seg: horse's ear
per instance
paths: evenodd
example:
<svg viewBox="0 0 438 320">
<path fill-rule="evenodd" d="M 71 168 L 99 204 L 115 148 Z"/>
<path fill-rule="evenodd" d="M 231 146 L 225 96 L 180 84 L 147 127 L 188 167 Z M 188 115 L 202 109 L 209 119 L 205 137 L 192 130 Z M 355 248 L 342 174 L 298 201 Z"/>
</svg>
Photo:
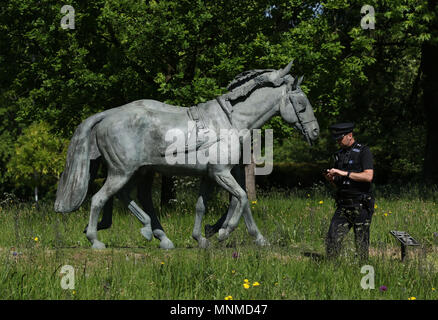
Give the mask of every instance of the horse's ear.
<svg viewBox="0 0 438 320">
<path fill-rule="evenodd" d="M 292 86 L 292 90 L 296 90 L 297 88 L 299 79 L 296 77 L 295 76 Z"/>
<path fill-rule="evenodd" d="M 292 90 L 296 90 L 301 83 L 302 83 L 304 76 L 302 76 L 300 77 L 294 78 L 294 80 L 292 86 Z"/>
<path fill-rule="evenodd" d="M 283 69 L 279 70 L 278 77 L 279 75 L 279 78 L 286 76 L 290 71 L 292 67 L 293 63 L 294 60 L 293 60 Z"/>
</svg>

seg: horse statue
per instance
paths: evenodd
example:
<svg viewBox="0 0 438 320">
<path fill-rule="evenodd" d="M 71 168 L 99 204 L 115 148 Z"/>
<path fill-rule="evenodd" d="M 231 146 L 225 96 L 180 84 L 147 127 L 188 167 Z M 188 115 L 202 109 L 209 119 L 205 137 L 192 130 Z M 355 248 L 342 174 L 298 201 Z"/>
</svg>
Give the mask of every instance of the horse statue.
<svg viewBox="0 0 438 320">
<path fill-rule="evenodd" d="M 151 197 L 146 197 L 143 206 L 147 213 L 140 208 L 129 196 L 130 185 L 136 179 L 140 188 L 144 177 L 153 172 L 176 175 L 193 175 L 201 177 L 201 185 L 196 207 L 195 221 L 192 236 L 203 249 L 210 244 L 201 233 L 202 219 L 205 213 L 208 196 L 216 183 L 232 195 L 229 209 L 218 233 L 219 242 L 225 240 L 236 227 L 242 215 L 249 233 L 258 245 L 266 245 L 267 241 L 260 232 L 251 214 L 246 193 L 230 172 L 237 163 L 233 161 L 217 161 L 217 156 L 236 154 L 240 155 L 242 138 L 237 132 L 259 128 L 275 115 L 280 114 L 283 119 L 300 131 L 309 143 L 317 139 L 320 130 L 310 103 L 300 87 L 302 78 L 296 79 L 288 74 L 292 66 L 292 62 L 283 69 L 275 70 L 269 69 L 248 71 L 241 74 L 228 86 L 229 92 L 213 100 L 188 108 L 169 105 L 155 100 L 140 100 L 95 114 L 82 122 L 75 131 L 68 148 L 66 164 L 58 185 L 55 204 L 55 212 L 72 212 L 79 208 L 85 199 L 92 171 L 91 162 L 100 160 L 106 163 L 107 177 L 101 189 L 92 197 L 89 222 L 85 232 L 94 249 L 106 248 L 104 244 L 98 240 L 97 231 L 99 214 L 109 199 L 118 194 L 130 210 L 142 223 L 141 234 L 149 241 L 153 235 L 165 243 L 160 247 L 174 246 L 165 234 L 151 206 Z M 172 148 L 168 141 L 169 132 L 178 132 L 187 143 L 180 147 Z M 205 139 L 205 132 L 215 133 L 219 140 Z M 231 138 L 225 139 L 218 133 L 223 131 L 230 132 Z M 184 161 L 168 161 L 175 155 Z M 150 192 L 150 186 L 143 185 L 143 191 Z"/>
</svg>

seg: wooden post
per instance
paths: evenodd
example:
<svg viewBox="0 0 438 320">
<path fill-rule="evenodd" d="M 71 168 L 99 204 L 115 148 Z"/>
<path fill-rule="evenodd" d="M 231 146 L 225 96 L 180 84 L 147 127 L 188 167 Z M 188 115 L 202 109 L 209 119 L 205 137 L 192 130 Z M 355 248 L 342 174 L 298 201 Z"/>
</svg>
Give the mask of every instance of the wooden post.
<svg viewBox="0 0 438 320">
<path fill-rule="evenodd" d="M 35 201 L 36 206 L 38 206 L 38 199 L 39 201 L 38 196 L 38 175 L 36 171 L 34 169 L 34 179 L 35 185 L 34 189 Z"/>
<path fill-rule="evenodd" d="M 255 201 L 256 199 L 256 194 L 255 173 L 255 164 L 253 156 L 251 156 L 251 163 L 245 166 L 245 173 L 246 187 L 246 191 L 248 196 L 248 200 L 251 201 Z"/>
<path fill-rule="evenodd" d="M 401 261 L 404 261 L 406 256 L 406 249 L 407 249 L 406 245 L 402 244 L 401 245 Z"/>
</svg>

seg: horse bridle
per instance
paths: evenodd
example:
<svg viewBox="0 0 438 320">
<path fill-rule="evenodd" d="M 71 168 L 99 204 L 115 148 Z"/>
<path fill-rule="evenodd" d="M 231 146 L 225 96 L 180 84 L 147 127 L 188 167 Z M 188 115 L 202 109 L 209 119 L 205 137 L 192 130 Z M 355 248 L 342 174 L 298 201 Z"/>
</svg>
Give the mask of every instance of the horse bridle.
<svg viewBox="0 0 438 320">
<path fill-rule="evenodd" d="M 288 97 L 291 103 L 293 108 L 302 132 L 304 136 L 305 136 L 307 141 L 311 144 L 311 141 L 310 136 L 306 129 L 304 125 L 315 121 L 316 120 L 304 121 L 300 116 L 300 112 L 297 112 L 297 109 L 294 103 L 294 98 L 293 100 L 292 95 L 296 92 L 298 93 L 303 91 L 300 89 L 296 89 L 289 93 L 289 97 Z M 307 108 L 307 106 L 304 107 Z"/>
</svg>

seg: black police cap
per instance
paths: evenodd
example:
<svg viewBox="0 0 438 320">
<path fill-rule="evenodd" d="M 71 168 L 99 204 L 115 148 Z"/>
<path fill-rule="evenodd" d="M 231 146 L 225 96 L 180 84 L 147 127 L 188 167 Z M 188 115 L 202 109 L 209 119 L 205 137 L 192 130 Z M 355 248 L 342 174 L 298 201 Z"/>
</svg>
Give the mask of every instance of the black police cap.
<svg viewBox="0 0 438 320">
<path fill-rule="evenodd" d="M 354 127 L 354 123 L 339 123 L 332 125 L 328 128 L 331 130 L 333 139 L 335 139 L 336 140 L 341 138 L 346 134 L 353 132 Z"/>
</svg>

